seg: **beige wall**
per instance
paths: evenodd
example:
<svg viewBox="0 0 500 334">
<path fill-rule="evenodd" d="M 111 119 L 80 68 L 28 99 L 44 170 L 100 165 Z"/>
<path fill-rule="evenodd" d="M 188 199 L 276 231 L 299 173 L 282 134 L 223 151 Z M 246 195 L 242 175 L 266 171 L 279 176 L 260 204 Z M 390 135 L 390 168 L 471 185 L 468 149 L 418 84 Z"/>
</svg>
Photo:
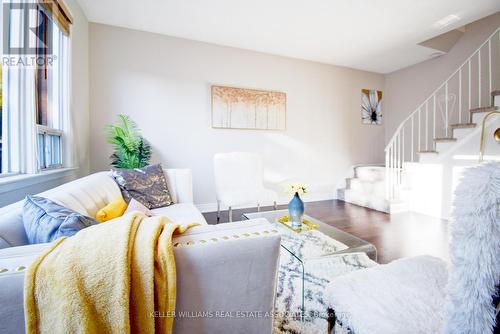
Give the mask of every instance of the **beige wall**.
<svg viewBox="0 0 500 334">
<path fill-rule="evenodd" d="M 385 141 L 389 141 L 398 125 L 412 112 L 468 58 L 489 36 L 494 30 L 500 26 L 500 12 L 482 19 L 466 26 L 465 33 L 453 48 L 446 55 L 417 64 L 391 73 L 385 76 L 385 103 L 384 107 L 385 113 Z M 498 78 L 494 84 L 498 90 L 500 83 Z"/>
<path fill-rule="evenodd" d="M 80 177 L 88 174 L 90 169 L 89 158 L 89 127 L 90 123 L 89 110 L 89 22 L 78 4 L 76 0 L 65 0 L 74 18 L 74 23 L 71 29 L 71 72 L 72 78 L 71 83 L 72 87 L 71 108 L 74 119 L 74 134 L 77 148 L 76 153 L 78 170 L 77 175 Z"/>
<path fill-rule="evenodd" d="M 90 27 L 90 98 L 91 102 L 90 171 L 109 170 L 110 145 L 106 144 L 104 127 L 115 120 L 117 114 L 126 113 L 136 120 L 148 140 L 153 144 L 154 162 L 161 162 L 168 167 L 189 167 L 194 171 L 195 202 L 199 204 L 215 203 L 215 195 L 212 164 L 213 153 L 225 151 L 250 151 L 262 154 L 267 168 L 267 180 L 277 183 L 295 180 L 309 184 L 314 198 L 333 197 L 337 186 L 343 186 L 343 179 L 353 164 L 383 162 L 384 126 L 362 126 L 360 116 L 361 88 L 383 89 L 384 79 L 382 75 L 345 68 L 248 51 L 92 23 Z M 214 83 L 244 87 L 283 91 L 287 93 L 287 131 L 224 130 L 211 128 L 210 85 Z"/>
</svg>

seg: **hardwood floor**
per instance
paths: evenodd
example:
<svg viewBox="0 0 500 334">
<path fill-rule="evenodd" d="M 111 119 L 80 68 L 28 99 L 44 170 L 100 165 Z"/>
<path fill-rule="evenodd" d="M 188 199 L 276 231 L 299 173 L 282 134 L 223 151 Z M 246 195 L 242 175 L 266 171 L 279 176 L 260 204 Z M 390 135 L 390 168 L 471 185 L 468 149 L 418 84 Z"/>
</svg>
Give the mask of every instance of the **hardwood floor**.
<svg viewBox="0 0 500 334">
<path fill-rule="evenodd" d="M 391 215 L 337 200 L 323 201 L 305 203 L 307 214 L 322 221 L 374 244 L 378 252 L 378 263 L 385 263 L 403 257 L 427 254 L 447 259 L 448 255 L 448 240 L 447 221 L 415 213 L 403 213 Z M 240 220 L 241 215 L 246 212 L 255 212 L 256 208 L 233 210 L 233 221 Z M 209 224 L 216 224 L 216 212 L 204 213 Z M 228 222 L 228 217 L 227 211 L 223 211 L 220 222 Z M 262 207 L 261 211 L 272 210 L 272 207 Z M 287 206 L 280 206 L 281 209 Z"/>
</svg>

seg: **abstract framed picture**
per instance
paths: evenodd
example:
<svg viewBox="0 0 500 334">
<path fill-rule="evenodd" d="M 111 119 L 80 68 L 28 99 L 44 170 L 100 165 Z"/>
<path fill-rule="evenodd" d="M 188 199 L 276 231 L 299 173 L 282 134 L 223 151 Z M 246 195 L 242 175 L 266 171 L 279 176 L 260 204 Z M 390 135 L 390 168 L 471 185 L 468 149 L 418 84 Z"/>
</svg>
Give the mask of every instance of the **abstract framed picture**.
<svg viewBox="0 0 500 334">
<path fill-rule="evenodd" d="M 211 89 L 212 107 L 212 127 L 223 129 L 246 129 L 269 130 L 286 130 L 286 93 L 282 92 L 212 85 Z"/>
<path fill-rule="evenodd" d="M 382 91 L 367 89 L 362 89 L 361 109 L 362 123 L 365 124 L 373 124 L 378 125 L 382 124 Z"/>
</svg>

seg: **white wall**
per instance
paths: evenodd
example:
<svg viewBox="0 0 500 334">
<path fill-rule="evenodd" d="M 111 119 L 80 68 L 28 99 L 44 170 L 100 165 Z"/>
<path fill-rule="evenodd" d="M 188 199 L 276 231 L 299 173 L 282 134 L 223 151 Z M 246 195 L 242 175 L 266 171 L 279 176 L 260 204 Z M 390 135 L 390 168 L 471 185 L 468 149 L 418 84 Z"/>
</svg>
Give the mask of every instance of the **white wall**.
<svg viewBox="0 0 500 334">
<path fill-rule="evenodd" d="M 89 41 L 89 23 L 82 10 L 75 0 L 64 0 L 74 18 L 74 22 L 71 28 L 71 67 L 72 77 L 71 84 L 72 88 L 71 105 L 71 110 L 74 117 L 75 131 L 76 150 L 77 170 L 44 177 L 22 182 L 16 182 L 0 186 L 0 206 L 6 205 L 21 199 L 28 193 L 37 193 L 49 189 L 78 177 L 89 174 L 89 57 L 88 53 Z"/>
<path fill-rule="evenodd" d="M 385 76 L 385 106 L 386 114 L 385 119 L 386 123 L 385 132 L 386 143 L 392 136 L 398 125 L 411 113 L 469 57 L 489 36 L 492 32 L 500 26 L 500 12 L 497 13 L 465 26 L 465 33 L 457 43 L 446 55 L 417 64 L 391 73 Z M 496 71 L 497 75 L 493 83 L 495 89 L 500 89 L 500 79 L 498 75 L 500 72 Z"/>
<path fill-rule="evenodd" d="M 150 33 L 90 23 L 90 98 L 91 102 L 90 169 L 96 171 L 109 169 L 110 146 L 106 143 L 104 127 L 115 120 L 118 113 L 128 114 L 138 123 L 145 136 L 152 144 L 154 153 L 153 162 L 160 162 L 169 167 L 190 167 L 194 172 L 195 202 L 199 204 L 215 203 L 212 161 L 213 153 L 225 151 L 251 151 L 263 154 L 268 180 L 275 183 L 296 180 L 309 184 L 313 198 L 333 197 L 337 187 L 341 185 L 352 164 L 383 162 L 384 127 L 362 125 L 360 118 L 361 88 L 384 89 L 384 79 L 382 75 L 350 69 L 181 39 Z M 287 93 L 287 131 L 227 130 L 211 128 L 210 84 L 218 84 L 283 91 Z"/>
</svg>

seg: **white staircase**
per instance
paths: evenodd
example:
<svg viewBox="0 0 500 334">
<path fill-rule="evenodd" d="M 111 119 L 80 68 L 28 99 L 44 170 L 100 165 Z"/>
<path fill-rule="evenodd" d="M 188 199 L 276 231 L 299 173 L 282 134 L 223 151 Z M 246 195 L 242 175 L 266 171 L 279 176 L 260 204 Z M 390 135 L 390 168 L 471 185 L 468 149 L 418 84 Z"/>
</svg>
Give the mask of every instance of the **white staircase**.
<svg viewBox="0 0 500 334">
<path fill-rule="evenodd" d="M 346 188 L 337 190 L 337 198 L 346 202 L 384 212 L 391 213 L 406 211 L 407 207 L 403 201 L 388 201 L 385 194 L 386 184 L 386 168 L 382 165 L 360 165 L 353 168 L 353 177 L 346 178 Z"/>
<path fill-rule="evenodd" d="M 363 166 L 358 166 L 354 167 L 354 177 L 346 179 L 346 189 L 339 189 L 337 195 L 338 199 L 351 203 L 381 211 L 388 212 L 389 210 L 385 196 L 385 167 L 378 165 L 367 165 Z"/>
<path fill-rule="evenodd" d="M 480 129 L 483 120 L 486 115 L 494 111 L 500 111 L 500 90 L 491 92 L 492 102 L 492 106 L 475 108 L 470 110 L 470 122 L 453 124 L 450 125 L 450 137 L 446 138 L 434 138 L 434 150 L 427 152 L 423 151 L 418 153 L 418 162 L 425 163 L 429 163 L 437 161 L 440 155 L 454 149 L 456 146 L 460 145 L 463 140 L 465 140 Z M 478 146 L 479 148 L 479 141 L 477 141 Z"/>
<path fill-rule="evenodd" d="M 469 140 L 476 140 L 483 118 L 489 113 L 500 110 L 500 28 L 498 28 L 470 57 L 413 112 L 399 125 L 386 147 L 385 166 L 355 166 L 354 178 L 347 179 L 346 188 L 338 190 L 338 198 L 342 200 L 381 211 L 392 213 L 407 210 L 409 189 L 405 181 L 406 166 L 424 163 L 440 163 L 440 155 L 452 152 Z M 476 146 L 479 150 L 479 140 Z"/>
</svg>

